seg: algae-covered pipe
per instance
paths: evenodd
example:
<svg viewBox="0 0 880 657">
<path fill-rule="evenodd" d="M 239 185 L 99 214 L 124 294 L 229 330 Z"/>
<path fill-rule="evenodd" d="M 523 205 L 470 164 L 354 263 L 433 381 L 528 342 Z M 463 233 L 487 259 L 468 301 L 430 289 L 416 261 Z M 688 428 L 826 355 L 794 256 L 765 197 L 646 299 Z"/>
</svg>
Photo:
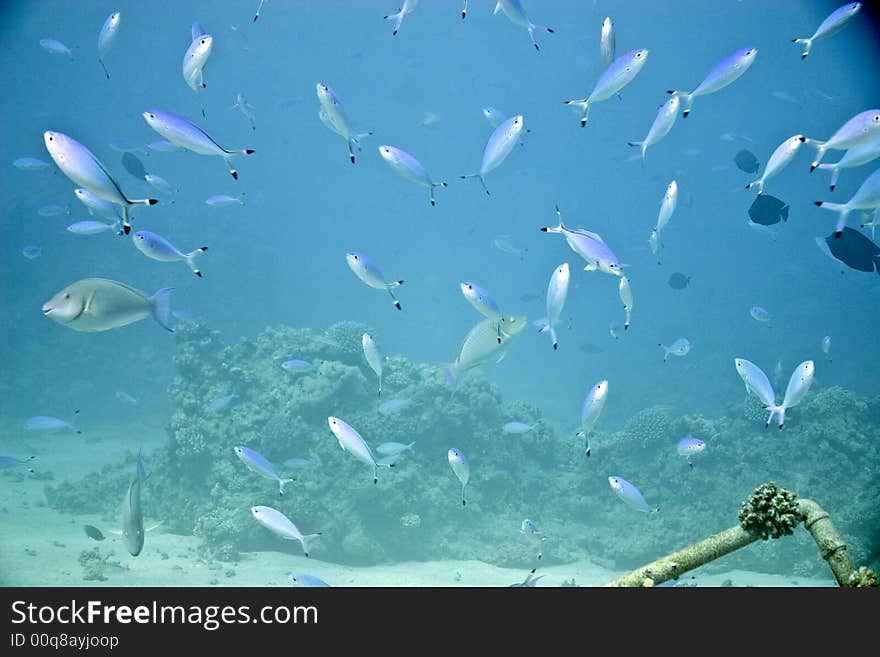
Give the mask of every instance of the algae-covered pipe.
<svg viewBox="0 0 880 657">
<path fill-rule="evenodd" d="M 670 579 L 677 578 L 684 573 L 748 545 L 762 537 L 758 532 L 746 530 L 741 526 L 735 526 L 620 577 L 603 585 L 609 587 L 629 587 L 654 586 Z M 857 571 L 847 551 L 846 546 L 827 514 L 816 502 L 808 499 L 797 499 L 796 504 L 798 516 L 815 541 L 840 586 L 855 586 L 876 585 L 876 578 L 872 573 Z"/>
<path fill-rule="evenodd" d="M 828 514 L 814 501 L 807 499 L 798 499 L 798 510 L 803 517 L 804 526 L 809 531 L 819 548 L 823 558 L 827 562 L 840 586 L 853 586 L 852 578 L 856 572 L 856 568 L 849 555 L 845 544 L 830 519 Z"/>
<path fill-rule="evenodd" d="M 682 574 L 755 542 L 761 536 L 750 532 L 737 525 L 631 572 L 603 585 L 607 587 L 631 587 L 654 586 L 668 580 L 677 578 Z"/>
</svg>

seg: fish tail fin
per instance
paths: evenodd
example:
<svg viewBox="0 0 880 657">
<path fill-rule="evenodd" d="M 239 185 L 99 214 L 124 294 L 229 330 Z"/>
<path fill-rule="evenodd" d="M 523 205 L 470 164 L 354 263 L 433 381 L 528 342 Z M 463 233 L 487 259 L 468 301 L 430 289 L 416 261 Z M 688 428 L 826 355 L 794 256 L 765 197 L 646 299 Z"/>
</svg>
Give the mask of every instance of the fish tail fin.
<svg viewBox="0 0 880 657">
<path fill-rule="evenodd" d="M 284 495 L 284 487 L 286 484 L 291 483 L 296 480 L 291 478 L 292 479 L 279 479 L 279 495 L 282 496 Z"/>
<path fill-rule="evenodd" d="M 430 188 L 430 202 L 432 206 L 436 206 L 435 197 L 435 189 L 442 187 L 446 187 L 448 186 L 446 182 L 432 182 Z"/>
<path fill-rule="evenodd" d="M 203 277 L 200 271 L 197 267 L 195 263 L 195 258 L 205 252 L 209 248 L 206 246 L 197 249 L 185 255 L 185 260 L 187 264 L 191 269 L 196 276 Z"/>
<path fill-rule="evenodd" d="M 809 54 L 812 46 L 812 38 L 796 38 L 791 41 L 799 44 L 804 44 L 805 48 L 801 56 L 802 60 L 806 58 Z"/>
<path fill-rule="evenodd" d="M 538 30 L 553 34 L 554 30 L 548 27 L 540 25 L 529 23 L 528 28 L 528 32 L 533 45 L 537 51 L 541 51 L 535 37 L 535 31 Z"/>
<path fill-rule="evenodd" d="M 103 60 L 99 58 L 99 60 L 98 60 L 102 67 L 108 80 L 110 79 L 110 75 Z"/>
<path fill-rule="evenodd" d="M 765 426 L 769 427 L 774 416 L 777 415 L 778 419 L 778 426 L 780 430 L 783 428 L 785 417 L 786 408 L 784 404 L 780 405 L 772 404 L 774 405 L 765 406 L 765 410 L 769 410 L 770 413 L 766 421 Z"/>
<path fill-rule="evenodd" d="M 457 387 L 457 373 L 454 363 L 445 363 L 440 365 L 440 368 L 445 378 L 447 385 L 455 390 Z"/>
<path fill-rule="evenodd" d="M 464 0 L 464 4 L 461 13 L 462 20 L 466 19 L 467 12 L 467 8 L 468 0 Z"/>
<path fill-rule="evenodd" d="M 669 352 L 670 354 L 670 349 L 660 343 L 658 343 L 658 347 L 664 349 L 664 356 L 663 361 L 667 363 Z"/>
<path fill-rule="evenodd" d="M 820 163 L 824 156 L 827 149 L 826 142 L 824 142 L 810 139 L 805 142 L 815 147 L 817 150 L 816 158 L 811 164 L 810 172 L 812 173 L 814 170 L 818 168 Z"/>
<path fill-rule="evenodd" d="M 573 105 L 577 107 L 581 107 L 583 110 L 583 114 L 580 120 L 581 127 L 585 127 L 587 123 L 589 111 L 589 107 L 590 103 L 589 99 L 584 99 L 580 100 L 572 100 L 564 101 L 564 104 L 569 105 Z"/>
<path fill-rule="evenodd" d="M 387 285 L 387 289 L 392 299 L 394 305 L 398 310 L 402 309 L 401 305 L 393 292 L 393 288 L 398 287 L 403 284 L 404 280 L 399 280 L 390 283 Z"/>
<path fill-rule="evenodd" d="M 820 201 L 816 201 L 815 205 L 824 209 L 830 210 L 839 214 L 835 228 L 835 236 L 840 237 L 847 218 L 851 210 L 848 204 L 837 204 Z"/>
<path fill-rule="evenodd" d="M 551 227 L 547 226 L 539 228 L 542 232 L 555 233 L 561 233 L 566 230 L 558 203 L 555 207 L 558 223 L 556 227 Z"/>
<path fill-rule="evenodd" d="M 757 186 L 758 188 L 757 194 L 762 196 L 763 190 L 764 179 L 763 177 L 751 182 L 746 185 L 745 189 L 750 189 L 753 187 Z"/>
<path fill-rule="evenodd" d="M 681 100 L 682 106 L 682 117 L 687 118 L 692 109 L 693 97 L 691 93 L 675 90 L 667 90 L 668 94 L 678 95 Z"/>
<path fill-rule="evenodd" d="M 239 155 L 250 155 L 254 153 L 254 149 L 247 149 L 227 150 L 223 149 L 226 155 L 224 159 L 228 169 L 234 180 L 238 180 L 238 173 L 232 164 L 232 158 Z"/>
<path fill-rule="evenodd" d="M 394 21 L 394 28 L 392 33 L 393 37 L 397 35 L 401 25 L 403 18 L 403 12 L 402 10 L 395 14 L 386 15 L 383 20 L 389 20 Z"/>
<path fill-rule="evenodd" d="M 319 531 L 318 533 L 315 533 L 302 536 L 301 543 L 303 548 L 304 554 L 308 559 L 309 556 L 309 543 L 316 538 L 322 535 Z"/>
<path fill-rule="evenodd" d="M 171 293 L 175 288 L 162 288 L 149 298 L 151 304 L 153 317 L 159 324 L 169 332 L 174 332 L 170 326 L 169 322 L 170 312 L 170 301 Z"/>
<path fill-rule="evenodd" d="M 490 193 L 486 185 L 483 175 L 480 173 L 475 173 L 459 176 L 463 179 L 477 178 L 481 183 L 487 195 L 491 194 Z"/>
</svg>

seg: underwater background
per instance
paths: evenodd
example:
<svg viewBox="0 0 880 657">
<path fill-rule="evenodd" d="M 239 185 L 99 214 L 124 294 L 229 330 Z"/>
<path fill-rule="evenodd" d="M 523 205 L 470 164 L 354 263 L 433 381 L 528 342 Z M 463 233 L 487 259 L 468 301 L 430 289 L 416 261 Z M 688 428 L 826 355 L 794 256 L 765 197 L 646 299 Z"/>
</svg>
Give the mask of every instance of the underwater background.
<svg viewBox="0 0 880 657">
<path fill-rule="evenodd" d="M 137 559 L 158 558 L 163 533 L 197 537 L 198 558 L 232 562 L 264 550 L 302 557 L 299 545 L 280 541 L 251 518 L 252 505 L 274 506 L 312 534 L 311 559 L 357 566 L 429 560 L 476 560 L 526 571 L 536 565 L 534 547 L 519 531 L 523 518 L 534 518 L 546 535 L 542 564 L 591 560 L 613 571 L 633 568 L 736 523 L 739 505 L 759 484 L 771 480 L 821 504 L 836 522 L 857 563 L 869 563 L 880 553 L 880 278 L 827 258 L 814 241 L 833 232 L 833 215 L 812 202 L 849 198 L 876 165 L 844 170 L 833 193 L 825 171 L 808 172 L 809 146 L 766 189 L 790 205 L 790 217 L 770 235 L 747 226 L 754 175 L 738 170 L 733 157 L 746 148 L 764 165 L 775 146 L 794 133 L 824 140 L 854 114 L 879 105 L 880 53 L 876 16 L 868 5 L 839 35 L 817 42 L 805 61 L 791 38 L 809 35 L 839 2 L 631 2 L 525 0 L 531 19 L 556 31 L 537 34 L 541 52 L 488 1 L 471 0 L 465 22 L 458 0 L 422 0 L 394 37 L 384 15 L 398 10 L 394 0 L 270 1 L 254 23 L 255 2 L 4 2 L 0 11 L 3 187 L 0 454 L 35 458 L 34 472 L 1 470 L 0 584 L 28 585 L 27 571 L 11 566 L 25 543 L 34 551 L 29 570 L 52 570 L 52 520 L 113 526 L 141 448 L 151 475 L 142 492 L 146 516 L 163 521 Z M 67 224 L 90 217 L 42 145 L 46 129 L 73 135 L 101 158 L 131 198 L 158 197 L 158 205 L 134 211 L 133 230 L 155 230 L 185 251 L 207 245 L 198 279 L 183 264 L 150 261 L 114 232 L 82 237 L 67 232 Z M 173 335 L 148 320 L 95 335 L 71 331 L 41 316 L 40 306 L 68 283 L 97 275 L 150 293 L 172 286 Z M 462 375 L 454 395 L 437 366 L 454 361 L 465 333 L 481 319 L 457 289 L 467 279 L 491 291 L 505 313 L 527 316 L 530 324 L 503 360 Z M 722 57 L 746 45 L 760 51 L 753 66 L 730 87 L 694 101 L 694 111 L 641 159 L 626 142 L 643 139 L 669 89 L 692 89 Z M 240 179 L 233 181 L 219 159 L 146 148 L 158 138 L 140 115 L 155 107 L 188 116 L 228 148 L 254 148 L 255 155 L 235 159 Z M 634 295 L 632 325 L 615 339 L 608 330 L 624 318 L 615 277 L 588 271 L 560 237 L 538 231 L 555 224 L 557 203 L 568 225 L 598 232 L 626 264 Z M 644 70 L 615 98 L 593 105 L 586 128 L 562 100 L 586 97 L 601 73 L 599 29 L 606 14 L 614 20 L 618 54 L 640 47 L 651 51 Z M 817 378 L 803 403 L 788 413 L 784 430 L 763 427 L 766 414 L 746 392 L 732 361 L 747 357 L 767 371 L 779 397 L 798 362 L 814 359 Z M 724 566 L 820 578 L 829 571 L 803 531 L 792 539 L 758 544 L 725 560 Z M 483 187 L 459 176 L 476 171 L 491 128 L 480 111 L 488 106 L 523 116 L 529 132 Z M 370 468 L 341 450 L 326 423 L 328 415 L 344 418 L 371 444 L 416 441 L 415 449 L 372 484 Z M 356 132 L 370 132 L 352 166 L 343 141 L 320 124 L 317 82 L 334 87 Z M 530 323 L 544 314 L 548 275 L 564 261 L 572 268 L 557 350 Z M 378 156 L 379 144 L 395 145 L 417 156 L 435 180 L 448 182 L 430 206 L 427 191 L 397 176 Z M 199 97 L 183 81 L 180 66 L 194 20 L 215 38 Z M 402 311 L 353 276 L 343 257 L 349 250 L 369 253 L 396 288 Z M 586 459 L 578 432 L 583 396 L 601 379 L 609 380 L 608 398 Z M 360 349 L 364 331 L 375 336 L 387 359 L 381 400 L 411 399 L 396 413 L 377 412 L 376 379 Z M 276 486 L 246 469 L 232 450 L 248 444 L 294 481 L 280 499 Z M 672 178 L 679 184 L 679 206 L 665 230 L 660 265 L 647 244 L 663 194 Z M 133 155 L 177 190 L 165 197 L 122 167 L 121 141 L 138 147 Z M 616 499 L 606 479 L 616 474 L 637 485 L 657 514 L 641 514 Z M 107 61 L 109 81 L 97 60 L 97 31 L 114 9 L 124 21 Z M 24 430 L 25 419 L 41 414 L 70 420 L 83 432 L 35 435 Z M 472 464 L 466 508 L 445 453 L 459 447 Z M 675 444 L 690 434 L 708 444 L 690 468 Z M 662 348 L 682 336 L 691 340 L 690 354 L 664 362 Z M 73 49 L 73 61 L 40 48 L 40 38 L 57 38 Z M 204 200 L 215 194 L 243 195 L 243 205 L 211 207 Z M 239 92 L 254 106 L 254 127 L 233 105 Z M 11 166 L 25 155 L 51 163 L 37 172 Z M 288 359 L 305 359 L 315 367 L 299 374 L 280 367 Z M 536 426 L 524 435 L 501 431 L 512 420 Z M 755 305 L 768 309 L 770 322 L 757 322 L 748 312 Z M 667 283 L 676 271 L 691 278 L 684 290 Z M 70 208 L 59 216 L 38 215 L 48 203 Z M 237 396 L 218 413 L 208 406 L 227 393 Z M 309 460 L 296 472 L 281 465 L 290 457 Z M 41 247 L 37 259 L 21 255 L 28 244 Z M 500 235 L 521 252 L 498 249 Z M 95 546 L 81 531 L 82 551 Z M 117 545 L 118 560 L 134 560 Z"/>
</svg>

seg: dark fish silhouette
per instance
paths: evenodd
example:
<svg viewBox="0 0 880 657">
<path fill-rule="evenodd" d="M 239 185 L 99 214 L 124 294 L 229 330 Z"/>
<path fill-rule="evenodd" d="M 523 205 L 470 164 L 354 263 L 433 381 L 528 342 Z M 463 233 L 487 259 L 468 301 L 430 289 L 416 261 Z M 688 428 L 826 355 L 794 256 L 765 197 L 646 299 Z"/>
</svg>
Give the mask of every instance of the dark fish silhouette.
<svg viewBox="0 0 880 657">
<path fill-rule="evenodd" d="M 747 173 L 757 173 L 760 167 L 760 165 L 755 155 L 748 150 L 742 149 L 734 156 L 734 161 L 740 170 Z"/>
<path fill-rule="evenodd" d="M 877 271 L 880 275 L 880 247 L 859 231 L 845 226 L 840 237 L 836 238 L 834 233 L 826 237 L 825 241 L 833 257 L 844 263 L 849 267 L 859 271 L 870 272 Z"/>
<path fill-rule="evenodd" d="M 677 272 L 672 274 L 669 278 L 668 282 L 669 286 L 673 288 L 678 290 L 683 289 L 688 286 L 688 285 L 692 277 Z"/>
<path fill-rule="evenodd" d="M 143 181 L 147 173 L 141 161 L 135 156 L 129 152 L 125 152 L 122 157 L 122 163 L 127 172 L 128 172 L 134 177 L 142 181 Z"/>
<path fill-rule="evenodd" d="M 84 525 L 83 527 L 85 532 L 88 536 L 94 540 L 99 541 L 105 540 L 105 536 L 98 528 L 91 525 Z"/>
<path fill-rule="evenodd" d="M 783 201 L 777 198 L 767 194 L 763 194 L 756 197 L 748 212 L 751 221 L 757 224 L 768 226 L 787 220 L 789 216 L 789 206 Z"/>
</svg>

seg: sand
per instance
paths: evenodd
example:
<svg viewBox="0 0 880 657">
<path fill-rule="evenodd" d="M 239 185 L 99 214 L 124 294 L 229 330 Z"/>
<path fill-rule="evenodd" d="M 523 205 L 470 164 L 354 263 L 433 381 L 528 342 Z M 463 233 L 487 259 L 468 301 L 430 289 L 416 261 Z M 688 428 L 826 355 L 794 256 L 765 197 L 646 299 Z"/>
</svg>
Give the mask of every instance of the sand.
<svg viewBox="0 0 880 657">
<path fill-rule="evenodd" d="M 313 574 L 333 586 L 379 586 L 402 587 L 444 586 L 506 586 L 524 579 L 529 570 L 501 568 L 475 560 L 416 562 L 354 567 L 321 561 L 320 537 L 311 545 L 312 558 L 303 557 L 299 543 L 280 542 L 276 551 L 243 553 L 238 563 L 207 561 L 198 557 L 198 537 L 172 534 L 161 526 L 147 533 L 143 552 L 137 557 L 130 556 L 119 538 L 105 532 L 106 540 L 97 543 L 86 535 L 82 526 L 88 523 L 107 530 L 109 522 L 97 516 L 63 514 L 46 507 L 43 490 L 46 483 L 20 469 L 0 471 L 0 586 L 163 586 L 289 586 L 287 575 L 292 572 Z M 52 471 L 55 483 L 65 480 L 74 481 L 108 463 L 120 462 L 127 448 L 135 452 L 141 446 L 146 454 L 166 441 L 161 427 L 142 426 L 128 432 L 138 436 L 136 444 L 122 445 L 117 434 L 93 429 L 79 436 L 71 433 L 37 436 L 12 427 L 0 446 L 0 454 L 23 458 L 35 453 L 34 469 L 39 472 Z M 829 570 L 828 578 L 814 579 L 734 570 L 720 573 L 696 571 L 683 583 L 699 586 L 732 586 L 811 587 L 836 586 Z M 597 586 L 621 574 L 584 560 L 573 563 L 538 567 L 539 586 L 560 586 L 572 580 L 579 586 Z M 104 580 L 85 580 L 86 570 L 78 561 L 82 552 L 98 547 L 108 564 L 101 574 Z"/>
</svg>

